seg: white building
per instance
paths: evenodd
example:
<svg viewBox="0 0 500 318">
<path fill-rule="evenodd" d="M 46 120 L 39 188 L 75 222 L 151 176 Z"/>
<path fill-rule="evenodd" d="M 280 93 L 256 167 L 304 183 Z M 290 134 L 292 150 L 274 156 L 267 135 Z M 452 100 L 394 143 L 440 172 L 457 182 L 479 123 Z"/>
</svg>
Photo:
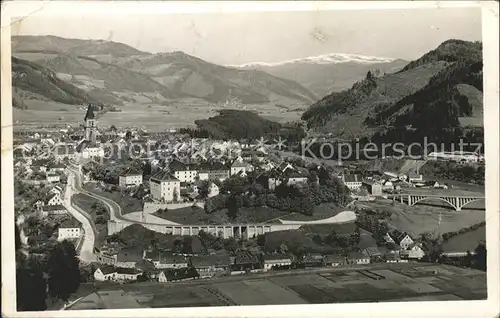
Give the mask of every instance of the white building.
<svg viewBox="0 0 500 318">
<path fill-rule="evenodd" d="M 358 190 L 361 188 L 362 184 L 362 178 L 360 175 L 354 174 L 352 175 L 343 175 L 342 180 L 345 185 L 346 186 L 351 190 Z"/>
<path fill-rule="evenodd" d="M 443 160 L 447 161 L 466 162 L 477 162 L 481 161 L 481 157 L 478 153 L 472 152 L 453 151 L 455 152 L 432 152 L 428 154 L 427 159 L 432 160 Z"/>
<path fill-rule="evenodd" d="M 60 182 L 60 175 L 59 175 L 55 173 L 46 173 L 46 178 L 47 182 L 51 183 L 55 183 Z"/>
<path fill-rule="evenodd" d="M 188 266 L 188 260 L 182 255 L 164 254 L 160 254 L 157 261 L 153 261 L 153 263 L 156 269 L 166 269 L 187 268 Z"/>
<path fill-rule="evenodd" d="M 143 273 L 133 268 L 116 268 L 104 266 L 98 268 L 94 273 L 94 279 L 97 281 L 136 281 L 138 277 Z"/>
<path fill-rule="evenodd" d="M 407 249 L 415 243 L 411 237 L 407 234 L 403 233 L 399 239 L 399 244 L 402 249 L 405 250 Z"/>
<path fill-rule="evenodd" d="M 122 187 L 132 187 L 141 185 L 143 181 L 143 178 L 141 173 L 132 169 L 128 169 L 128 170 L 119 175 L 119 186 Z"/>
<path fill-rule="evenodd" d="M 99 157 L 104 157 L 104 149 L 103 149 L 99 147 L 87 147 L 81 151 L 82 158 L 86 159 L 91 158 Z"/>
<path fill-rule="evenodd" d="M 72 220 L 67 220 L 70 222 L 64 222 L 59 226 L 58 231 L 58 241 L 62 241 L 66 239 L 78 239 L 82 234 L 82 230 L 79 223 L 77 226 L 75 220 L 71 219 Z"/>
<path fill-rule="evenodd" d="M 270 270 L 274 266 L 288 266 L 292 264 L 292 260 L 289 256 L 285 255 L 265 255 L 263 256 L 263 260 L 264 270 L 266 271 Z"/>
<path fill-rule="evenodd" d="M 190 164 L 186 164 L 177 160 L 173 160 L 173 161 L 169 163 L 169 170 L 173 172 L 174 177 L 178 179 L 180 182 L 187 183 L 192 183 L 196 181 L 198 176 L 198 172 L 196 166 Z"/>
<path fill-rule="evenodd" d="M 169 171 L 161 171 L 150 178 L 150 192 L 153 198 L 157 200 L 162 200 L 166 202 L 170 202 L 179 200 L 180 196 L 180 180 L 171 175 Z"/>
<path fill-rule="evenodd" d="M 46 198 L 43 203 L 44 203 L 44 205 L 52 206 L 57 205 L 62 205 L 63 203 L 63 201 L 60 195 L 60 193 L 54 193 L 50 192 L 52 193 L 48 196 Z"/>
</svg>

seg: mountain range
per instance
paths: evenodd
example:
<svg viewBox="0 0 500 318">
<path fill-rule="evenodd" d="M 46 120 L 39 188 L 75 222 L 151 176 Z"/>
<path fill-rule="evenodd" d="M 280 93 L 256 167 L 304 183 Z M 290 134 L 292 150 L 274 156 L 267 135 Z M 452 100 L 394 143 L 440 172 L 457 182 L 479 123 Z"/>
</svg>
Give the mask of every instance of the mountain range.
<svg viewBox="0 0 500 318">
<path fill-rule="evenodd" d="M 111 41 L 70 39 L 53 36 L 13 36 L 12 41 L 12 51 L 15 58 L 14 64 L 30 62 L 51 71 L 60 79 L 68 84 L 105 104 L 120 105 L 127 103 L 148 104 L 146 103 L 164 104 L 170 101 L 195 98 L 211 103 L 224 103 L 235 99 L 242 104 L 263 104 L 291 106 L 295 108 L 307 107 L 327 93 L 343 89 L 357 80 L 361 79 L 369 69 L 379 69 L 385 72 L 402 68 L 407 62 L 392 59 L 343 54 L 333 54 L 288 61 L 271 65 L 254 64 L 243 66 L 224 66 L 211 63 L 179 51 L 175 52 L 154 54 L 138 50 L 125 44 Z M 23 98 L 39 98 L 39 89 L 34 86 L 32 90 L 28 85 L 17 86 L 17 81 L 13 88 L 22 93 Z M 38 72 L 43 77 L 48 72 Z M 60 97 L 53 100 L 60 101 Z"/>
<path fill-rule="evenodd" d="M 482 126 L 483 107 L 482 94 L 482 43 L 457 40 L 448 40 L 416 60 L 409 63 L 397 72 L 383 75 L 370 73 L 347 90 L 330 94 L 315 103 L 303 114 L 302 119 L 306 121 L 309 129 L 318 132 L 327 133 L 348 139 L 358 137 L 374 136 L 384 138 L 413 135 L 423 134 L 432 135 L 433 131 L 448 131 L 455 134 L 457 128 Z"/>
<path fill-rule="evenodd" d="M 390 58 L 337 53 L 328 54 L 284 61 L 275 63 L 266 63 L 260 62 L 231 66 L 247 70 L 251 69 L 264 71 L 275 76 L 296 81 L 311 91 L 318 96 L 324 96 L 329 94 L 347 89 L 365 76 L 368 71 L 372 70 L 377 70 L 382 73 L 391 73 L 400 70 L 409 63 L 406 60 Z"/>
</svg>

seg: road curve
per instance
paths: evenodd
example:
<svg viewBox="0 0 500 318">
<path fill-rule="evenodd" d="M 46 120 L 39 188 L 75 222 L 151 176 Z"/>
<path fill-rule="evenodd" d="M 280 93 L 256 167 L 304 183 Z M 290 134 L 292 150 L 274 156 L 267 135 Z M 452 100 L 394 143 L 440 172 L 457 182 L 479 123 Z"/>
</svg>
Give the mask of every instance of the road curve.
<svg viewBox="0 0 500 318">
<path fill-rule="evenodd" d="M 69 174 L 68 178 L 67 185 L 64 197 L 63 204 L 70 214 L 81 223 L 84 231 L 82 244 L 79 257 L 81 261 L 86 262 L 91 262 L 95 260 L 94 250 L 96 233 L 97 233 L 94 223 L 91 221 L 92 219 L 87 213 L 80 209 L 72 205 L 71 200 L 73 193 L 73 188 L 75 180 L 73 175 Z"/>
</svg>

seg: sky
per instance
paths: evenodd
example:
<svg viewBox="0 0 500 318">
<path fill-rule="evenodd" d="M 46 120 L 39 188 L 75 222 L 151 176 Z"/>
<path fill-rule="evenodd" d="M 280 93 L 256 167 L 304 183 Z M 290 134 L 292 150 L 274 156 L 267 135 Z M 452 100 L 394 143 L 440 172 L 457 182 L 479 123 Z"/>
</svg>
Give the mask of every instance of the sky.
<svg viewBox="0 0 500 318">
<path fill-rule="evenodd" d="M 444 8 L 439 9 L 320 11 L 241 13 L 207 13 L 115 16 L 99 17 L 95 16 L 47 17 L 32 15 L 26 18 L 12 30 L 13 35 L 53 35 L 70 38 L 111 40 L 127 44 L 140 50 L 155 53 L 159 52 L 182 51 L 214 63 L 231 65 L 255 62 L 279 62 L 285 60 L 331 53 L 348 53 L 372 56 L 399 58 L 410 60 L 415 59 L 438 46 L 442 42 L 451 38 L 475 41 L 481 39 L 481 10 L 474 8 Z"/>
</svg>

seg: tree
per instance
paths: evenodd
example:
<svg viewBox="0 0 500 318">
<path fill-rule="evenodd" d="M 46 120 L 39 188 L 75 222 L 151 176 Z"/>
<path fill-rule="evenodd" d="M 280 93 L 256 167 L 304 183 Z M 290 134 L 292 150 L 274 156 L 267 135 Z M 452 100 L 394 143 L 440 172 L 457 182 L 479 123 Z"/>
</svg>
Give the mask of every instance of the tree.
<svg viewBox="0 0 500 318">
<path fill-rule="evenodd" d="M 32 263 L 28 263 L 16 269 L 16 293 L 17 311 L 42 311 L 47 309 L 46 302 L 46 290 L 47 284 L 43 276 L 43 273 L 40 267 Z"/>
<path fill-rule="evenodd" d="M 49 277 L 48 281 L 50 297 L 60 299 L 64 301 L 68 300 L 70 295 L 76 291 L 80 283 L 80 278 L 79 261 L 76 254 L 75 248 L 73 244 L 65 240 L 62 242 L 57 244 L 50 252 L 47 265 Z"/>
<path fill-rule="evenodd" d="M 236 218 L 238 215 L 238 210 L 239 210 L 237 198 L 236 196 L 232 194 L 232 195 L 229 196 L 227 200 L 227 216 L 232 220 L 236 219 Z"/>
<path fill-rule="evenodd" d="M 319 244 L 317 245 L 322 245 L 323 241 L 321 236 L 317 234 L 315 234 L 312 239 L 314 243 Z"/>
<path fill-rule="evenodd" d="M 480 244 L 476 247 L 475 251 L 474 260 L 474 267 L 480 270 L 485 271 L 486 271 L 487 267 L 487 252 L 486 247 L 484 244 Z"/>
<path fill-rule="evenodd" d="M 257 242 L 258 246 L 263 247 L 266 245 L 266 236 L 263 234 L 259 234 L 257 238 Z"/>
</svg>

